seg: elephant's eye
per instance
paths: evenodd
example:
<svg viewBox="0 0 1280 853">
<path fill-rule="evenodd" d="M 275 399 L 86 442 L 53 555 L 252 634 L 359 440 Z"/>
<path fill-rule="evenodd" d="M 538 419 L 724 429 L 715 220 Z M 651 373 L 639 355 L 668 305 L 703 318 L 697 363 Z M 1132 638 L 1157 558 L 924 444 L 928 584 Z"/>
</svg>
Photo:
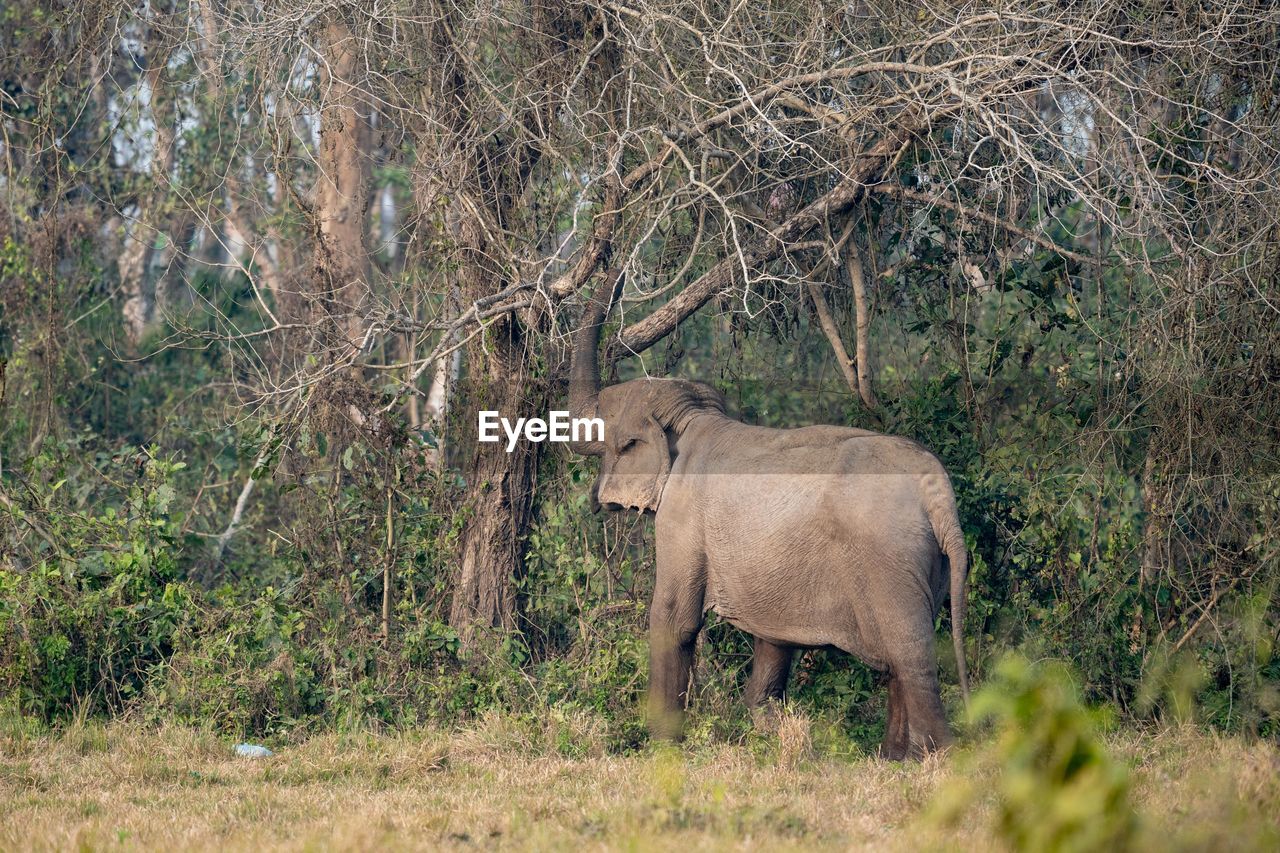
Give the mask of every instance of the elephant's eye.
<svg viewBox="0 0 1280 853">
<path fill-rule="evenodd" d="M 625 453 L 637 444 L 638 439 L 633 437 L 625 441 L 620 447 L 618 453 Z"/>
</svg>

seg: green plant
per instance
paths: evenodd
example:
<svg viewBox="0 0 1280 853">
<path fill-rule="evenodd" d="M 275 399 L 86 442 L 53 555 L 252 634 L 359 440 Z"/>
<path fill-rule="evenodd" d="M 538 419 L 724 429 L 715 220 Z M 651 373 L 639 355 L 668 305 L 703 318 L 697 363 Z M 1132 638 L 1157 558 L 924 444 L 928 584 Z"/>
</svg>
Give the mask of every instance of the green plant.
<svg viewBox="0 0 1280 853">
<path fill-rule="evenodd" d="M 119 711 L 143 689 L 149 677 L 171 655 L 176 637 L 188 627 L 198 607 L 198 595 L 176 577 L 173 544 L 175 526 L 169 515 L 175 492 L 170 480 L 183 463 L 163 460 L 153 452 L 129 451 L 116 458 L 120 476 L 132 481 L 116 503 L 73 509 L 60 495 L 68 479 L 59 476 L 67 461 L 52 447 L 31 460 L 26 471 L 27 502 L 6 504 L 13 522 L 40 530 L 45 540 L 35 563 L 26 567 L 0 566 L 0 682 L 22 711 L 47 719 L 66 718 L 78 711 Z"/>
<path fill-rule="evenodd" d="M 1008 655 L 997 665 L 993 680 L 972 698 L 973 721 L 992 724 L 996 735 L 987 757 L 995 766 L 995 774 L 971 774 L 989 779 L 995 804 L 995 831 L 1015 850 L 1048 851 L 1124 850 L 1133 844 L 1138 823 L 1128 798 L 1130 784 L 1126 767 L 1111 757 L 1097 736 L 1100 714 L 1084 707 L 1068 669 L 1056 663 L 1034 664 L 1019 655 Z M 971 780 L 949 790 L 936 804 L 937 816 L 952 821 L 982 794 L 981 783 Z"/>
</svg>

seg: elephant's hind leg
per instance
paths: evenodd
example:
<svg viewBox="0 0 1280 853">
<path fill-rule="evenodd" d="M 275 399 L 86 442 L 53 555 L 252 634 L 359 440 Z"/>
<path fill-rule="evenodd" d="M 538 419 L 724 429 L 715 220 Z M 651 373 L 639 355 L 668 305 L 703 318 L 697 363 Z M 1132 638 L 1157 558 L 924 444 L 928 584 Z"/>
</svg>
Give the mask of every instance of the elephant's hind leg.
<svg viewBox="0 0 1280 853">
<path fill-rule="evenodd" d="M 880 749 L 880 756 L 886 760 L 901 761 L 907 757 L 910 746 L 908 719 L 908 711 L 902 681 L 891 671 L 888 688 L 888 701 L 885 737 Z"/>
<path fill-rule="evenodd" d="M 782 699 L 792 664 L 793 651 L 791 647 L 775 644 L 757 637 L 754 641 L 754 649 L 751 675 L 746 688 L 746 701 L 749 708 L 756 708 L 771 699 Z"/>
<path fill-rule="evenodd" d="M 903 677 L 902 684 L 907 721 L 906 727 L 909 741 L 909 754 L 917 759 L 924 755 L 950 746 L 953 741 L 940 697 L 935 661 L 929 669 L 915 673 L 914 677 Z"/>
<path fill-rule="evenodd" d="M 894 747 L 895 755 L 905 735 L 907 757 L 915 759 L 949 746 L 952 740 L 939 692 L 936 655 L 932 633 L 932 624 L 926 612 L 919 612 L 912 618 L 891 622 L 886 620 L 881 623 L 891 655 L 888 666 L 890 677 L 886 745 Z"/>
</svg>

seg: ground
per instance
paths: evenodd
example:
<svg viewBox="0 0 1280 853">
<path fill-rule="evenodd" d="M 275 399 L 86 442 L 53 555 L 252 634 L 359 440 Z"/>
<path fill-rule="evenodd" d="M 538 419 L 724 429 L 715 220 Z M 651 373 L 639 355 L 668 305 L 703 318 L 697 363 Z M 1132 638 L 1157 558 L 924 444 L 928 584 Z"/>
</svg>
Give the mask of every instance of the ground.
<svg viewBox="0 0 1280 853">
<path fill-rule="evenodd" d="M 0 850 L 234 849 L 343 850 L 447 848 L 552 849 L 1000 849 L 997 809 L 986 790 L 996 771 L 978 743 L 919 764 L 883 762 L 870 757 L 833 754 L 815 744 L 804 717 L 785 719 L 776 734 L 736 744 L 721 743 L 611 755 L 588 735 L 541 747 L 520 725 L 493 716 L 464 731 L 313 736 L 264 759 L 234 758 L 233 741 L 198 729 L 122 723 L 74 725 L 57 734 L 0 734 Z M 1280 753 L 1274 744 L 1184 729 L 1113 732 L 1106 744 L 1130 769 L 1144 848 L 1265 849 L 1280 842 Z M 940 820 L 938 803 L 967 783 L 979 798 L 956 822 Z"/>
</svg>

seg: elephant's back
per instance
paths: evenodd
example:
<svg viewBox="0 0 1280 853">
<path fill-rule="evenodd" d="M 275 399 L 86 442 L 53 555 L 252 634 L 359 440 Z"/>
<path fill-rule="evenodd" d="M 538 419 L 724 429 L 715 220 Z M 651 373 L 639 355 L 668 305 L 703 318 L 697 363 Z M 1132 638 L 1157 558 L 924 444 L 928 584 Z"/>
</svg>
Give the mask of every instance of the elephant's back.
<svg viewBox="0 0 1280 853">
<path fill-rule="evenodd" d="M 725 426 L 687 459 L 677 458 L 677 467 L 689 473 L 722 476 L 745 475 L 808 476 L 896 474 L 913 474 L 921 476 L 942 470 L 937 458 L 920 444 L 910 439 L 848 427 L 820 425 L 788 429 L 776 429 L 725 422 Z"/>
</svg>

